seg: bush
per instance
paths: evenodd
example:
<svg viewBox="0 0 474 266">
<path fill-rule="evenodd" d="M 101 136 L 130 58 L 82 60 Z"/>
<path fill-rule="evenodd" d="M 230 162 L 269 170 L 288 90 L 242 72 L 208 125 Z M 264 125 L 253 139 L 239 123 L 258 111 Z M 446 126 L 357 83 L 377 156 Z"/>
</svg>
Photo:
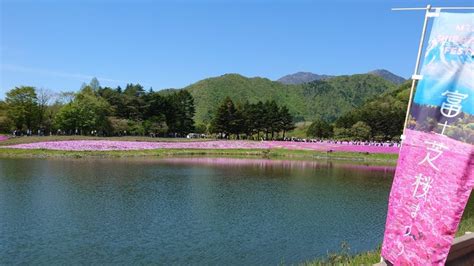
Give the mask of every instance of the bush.
<svg viewBox="0 0 474 266">
<path fill-rule="evenodd" d="M 350 130 L 345 128 L 340 127 L 342 128 L 335 127 L 333 130 L 335 139 L 336 138 L 339 139 L 349 138 L 350 136 Z"/>
<path fill-rule="evenodd" d="M 319 120 L 314 121 L 309 127 L 307 131 L 307 136 L 309 137 L 328 138 L 333 136 L 333 129 L 331 125 L 325 121 L 323 120 L 317 119 Z"/>
<path fill-rule="evenodd" d="M 195 129 L 195 133 L 203 134 L 207 134 L 208 132 L 207 125 L 202 123 L 200 123 L 196 125 Z"/>
<path fill-rule="evenodd" d="M 111 128 L 111 133 L 114 135 L 122 135 L 126 133 L 124 132 L 128 132 L 130 131 L 129 126 L 129 120 L 115 117 L 110 117 L 108 118 Z"/>
<path fill-rule="evenodd" d="M 350 133 L 353 138 L 357 140 L 369 140 L 369 139 L 371 135 L 371 127 L 364 122 L 360 121 L 359 121 L 353 125 L 350 130 Z"/>
</svg>

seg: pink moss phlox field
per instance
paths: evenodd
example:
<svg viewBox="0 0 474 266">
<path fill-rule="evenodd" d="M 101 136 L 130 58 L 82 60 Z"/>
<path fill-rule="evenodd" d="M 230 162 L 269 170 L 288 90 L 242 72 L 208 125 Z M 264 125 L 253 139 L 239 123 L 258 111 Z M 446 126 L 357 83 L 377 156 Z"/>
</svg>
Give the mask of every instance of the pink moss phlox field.
<svg viewBox="0 0 474 266">
<path fill-rule="evenodd" d="M 411 130 L 406 130 L 406 140 L 401 149 L 396 172 L 390 195 L 388 212 L 382 254 L 384 258 L 396 265 L 444 265 L 448 253 L 474 183 L 474 149 L 472 145 L 451 139 L 442 135 Z M 441 143 L 447 147 L 439 157 L 433 162 L 438 169 L 437 170 L 427 163 L 422 163 L 427 155 L 427 143 Z M 424 178 L 432 178 L 429 187 L 416 186 L 418 178 L 421 173 Z M 418 197 L 424 189 L 428 189 L 426 196 Z"/>
<path fill-rule="evenodd" d="M 185 142 L 145 142 L 123 141 L 97 140 L 73 140 L 69 141 L 57 141 L 41 142 L 3 146 L 7 148 L 26 149 L 41 149 L 71 151 L 97 151 L 126 150 L 174 149 L 280 149 L 297 150 L 332 151 L 356 152 L 369 153 L 390 153 L 394 154 L 398 153 L 399 147 L 361 145 L 343 144 L 337 144 L 325 142 L 319 143 L 282 141 L 251 141 L 225 140 L 207 141 Z"/>
<path fill-rule="evenodd" d="M 8 139 L 8 137 L 4 135 L 0 135 L 0 141 L 4 141 Z"/>
</svg>

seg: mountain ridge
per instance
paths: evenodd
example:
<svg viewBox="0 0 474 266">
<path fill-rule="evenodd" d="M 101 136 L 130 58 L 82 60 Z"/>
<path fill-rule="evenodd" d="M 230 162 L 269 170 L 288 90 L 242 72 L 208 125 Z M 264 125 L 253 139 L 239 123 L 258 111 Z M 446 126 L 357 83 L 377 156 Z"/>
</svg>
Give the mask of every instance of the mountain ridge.
<svg viewBox="0 0 474 266">
<path fill-rule="evenodd" d="M 398 85 L 399 85 L 403 84 L 406 80 L 406 79 L 391 72 L 385 69 L 378 69 L 368 72 L 368 74 L 371 74 L 379 76 L 385 79 Z"/>
<path fill-rule="evenodd" d="M 276 80 L 278 82 L 288 85 L 297 85 L 319 80 L 325 80 L 340 76 L 347 76 L 345 75 L 335 75 L 317 74 L 310 72 L 305 72 L 301 71 L 295 73 L 286 75 Z M 385 69 L 376 69 L 363 74 L 370 74 L 378 76 L 397 85 L 400 85 L 407 80 L 402 77 L 397 75 Z"/>
<path fill-rule="evenodd" d="M 195 119 L 198 124 L 202 123 L 207 124 L 213 117 L 216 109 L 226 97 L 230 97 L 237 105 L 247 102 L 254 103 L 260 101 L 275 100 L 277 104 L 287 106 L 297 121 L 311 121 L 318 117 L 332 122 L 343 114 L 359 106 L 369 99 L 395 88 L 394 84 L 378 76 L 371 74 L 362 74 L 339 76 L 323 80 L 319 80 L 307 83 L 294 85 L 288 85 L 262 77 L 246 77 L 239 74 L 232 73 L 204 79 L 183 88 L 182 89 L 189 91 L 194 98 L 196 110 Z M 165 94 L 176 90 L 166 90 L 160 93 Z"/>
<path fill-rule="evenodd" d="M 289 74 L 282 77 L 276 80 L 278 82 L 288 85 L 295 85 L 305 83 L 307 83 L 318 80 L 323 80 L 334 77 L 333 75 L 317 74 L 310 72 L 305 72 L 301 71 L 293 74 Z"/>
</svg>

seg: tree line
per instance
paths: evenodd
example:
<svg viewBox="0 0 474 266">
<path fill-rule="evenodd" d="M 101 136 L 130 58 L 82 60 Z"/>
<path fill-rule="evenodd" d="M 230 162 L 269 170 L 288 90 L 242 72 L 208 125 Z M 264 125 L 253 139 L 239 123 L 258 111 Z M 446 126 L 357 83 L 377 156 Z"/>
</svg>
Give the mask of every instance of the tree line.
<svg viewBox="0 0 474 266">
<path fill-rule="evenodd" d="M 280 137 L 285 138 L 285 134 L 295 128 L 293 117 L 286 106 L 280 106 L 274 101 L 268 101 L 264 102 L 260 101 L 254 104 L 247 102 L 236 105 L 228 96 L 218 107 L 212 120 L 209 127 L 210 133 L 218 134 L 220 138 L 228 138 L 235 137 L 237 140 L 243 137 L 247 139 L 260 139 L 264 137 L 266 139 L 275 139 Z"/>
<path fill-rule="evenodd" d="M 80 90 L 76 93 L 68 92 L 55 95 L 49 91 L 25 86 L 17 87 L 7 92 L 5 101 L 0 101 L 0 132 L 14 132 L 19 135 L 45 135 L 54 134 L 77 135 L 115 136 L 132 135 L 147 135 L 165 137 L 183 137 L 190 133 L 215 134 L 220 138 L 273 139 L 284 137 L 287 132 L 295 128 L 292 116 L 286 106 L 280 106 L 274 101 L 251 103 L 247 102 L 235 105 L 228 96 L 220 105 L 215 107 L 210 123 L 195 125 L 194 117 L 195 113 L 194 99 L 187 90 L 168 91 L 164 93 L 158 93 L 151 89 L 147 91 L 139 84 L 129 84 L 123 89 L 119 86 L 115 88 L 101 86 L 95 77 L 89 84 L 83 84 Z"/>
<path fill-rule="evenodd" d="M 33 87 L 17 87 L 7 92 L 5 101 L 0 103 L 0 130 L 4 132 L 14 131 L 23 134 L 56 134 L 99 135 L 103 136 L 130 135 L 179 136 L 183 136 L 195 130 L 193 117 L 195 112 L 194 100 L 189 92 L 182 90 L 163 96 L 152 90 L 146 91 L 140 84 L 127 84 L 124 90 L 120 87 L 114 88 L 100 86 L 98 80 L 94 78 L 89 84 L 84 84 L 78 93 L 62 93 L 53 101 L 53 94 L 45 90 L 38 90 Z"/>
<path fill-rule="evenodd" d="M 214 110 L 208 122 L 195 125 L 194 117 L 195 113 L 194 99 L 187 90 L 170 90 L 165 93 L 159 93 L 150 89 L 146 91 L 140 84 L 129 84 L 123 89 L 119 86 L 115 88 L 101 86 L 95 77 L 89 84 L 84 84 L 78 93 L 67 92 L 56 95 L 47 90 L 24 86 L 15 88 L 7 92 L 5 101 L 0 101 L 0 132 L 10 132 L 15 131 L 20 134 L 66 134 L 111 136 L 130 135 L 147 135 L 167 137 L 182 137 L 190 133 L 215 134 L 220 138 L 271 139 L 285 138 L 288 132 L 295 129 L 294 119 L 286 106 L 278 104 L 274 101 L 251 103 L 247 102 L 235 104 L 228 96 L 218 106 L 210 107 Z M 398 140 L 402 130 L 410 86 L 407 82 L 398 88 L 373 99 L 332 121 L 315 119 L 307 130 L 306 135 L 313 138 L 326 138 L 360 140 Z"/>
</svg>

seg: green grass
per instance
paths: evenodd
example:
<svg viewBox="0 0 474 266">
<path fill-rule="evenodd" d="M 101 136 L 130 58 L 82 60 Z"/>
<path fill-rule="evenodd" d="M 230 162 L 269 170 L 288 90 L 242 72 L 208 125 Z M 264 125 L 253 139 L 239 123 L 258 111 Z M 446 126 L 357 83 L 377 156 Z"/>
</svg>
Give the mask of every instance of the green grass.
<svg viewBox="0 0 474 266">
<path fill-rule="evenodd" d="M 300 264 L 303 266 L 310 266 L 333 265 L 372 265 L 376 263 L 380 262 L 380 248 L 376 249 L 378 250 L 365 252 L 359 254 L 353 255 L 349 255 L 346 251 L 342 251 L 338 253 L 334 253 L 330 254 L 324 259 L 307 262 Z"/>
<path fill-rule="evenodd" d="M 290 131 L 286 134 L 287 137 L 304 138 L 308 138 L 306 133 L 308 129 L 312 122 L 300 122 L 295 124 L 296 128 L 294 130 Z"/>
<path fill-rule="evenodd" d="M 474 196 L 471 196 L 464 211 L 462 219 L 460 224 L 458 228 L 456 236 L 460 236 L 465 234 L 465 232 L 474 232 Z"/>
</svg>

